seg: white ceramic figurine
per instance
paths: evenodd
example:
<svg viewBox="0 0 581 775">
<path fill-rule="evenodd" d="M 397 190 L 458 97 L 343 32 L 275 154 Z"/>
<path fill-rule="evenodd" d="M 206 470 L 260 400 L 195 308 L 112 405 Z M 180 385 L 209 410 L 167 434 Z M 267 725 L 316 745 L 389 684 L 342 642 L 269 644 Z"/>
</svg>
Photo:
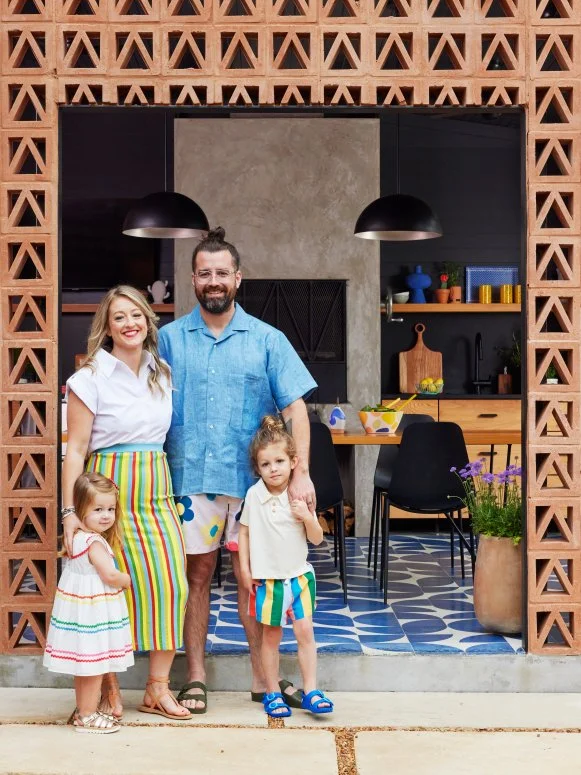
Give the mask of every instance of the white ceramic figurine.
<svg viewBox="0 0 581 775">
<path fill-rule="evenodd" d="M 157 280 L 151 286 L 147 285 L 147 291 L 151 294 L 154 303 L 159 304 L 163 303 L 163 301 L 169 297 L 170 293 L 171 292 L 167 291 L 168 282 L 166 279 L 165 281 Z"/>
</svg>

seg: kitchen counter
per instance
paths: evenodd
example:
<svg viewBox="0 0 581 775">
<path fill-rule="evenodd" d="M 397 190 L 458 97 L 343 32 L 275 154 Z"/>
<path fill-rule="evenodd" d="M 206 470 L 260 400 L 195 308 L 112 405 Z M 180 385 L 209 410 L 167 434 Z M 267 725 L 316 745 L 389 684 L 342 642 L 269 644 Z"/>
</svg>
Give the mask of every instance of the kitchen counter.
<svg viewBox="0 0 581 775">
<path fill-rule="evenodd" d="M 507 400 L 522 400 L 522 394 L 494 394 L 488 393 L 478 394 L 456 393 L 449 393 L 443 392 L 439 394 L 417 394 L 416 400 Z M 414 394 L 396 393 L 382 396 L 382 401 L 387 401 L 392 400 L 398 397 L 404 399 Z"/>
</svg>

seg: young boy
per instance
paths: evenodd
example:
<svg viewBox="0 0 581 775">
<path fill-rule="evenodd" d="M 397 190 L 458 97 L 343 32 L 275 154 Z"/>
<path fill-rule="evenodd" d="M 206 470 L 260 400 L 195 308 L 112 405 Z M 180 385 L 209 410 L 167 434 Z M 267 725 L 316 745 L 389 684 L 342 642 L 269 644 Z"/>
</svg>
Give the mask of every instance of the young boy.
<svg viewBox="0 0 581 775">
<path fill-rule="evenodd" d="M 279 649 L 282 636 L 282 625 L 291 619 L 298 647 L 298 656 L 304 689 L 301 707 L 316 714 L 333 712 L 333 704 L 316 686 L 316 648 L 312 618 L 315 607 L 316 586 L 313 568 L 307 561 L 307 539 L 317 546 L 323 539 L 323 532 L 314 513 L 310 512 L 304 501 L 289 502 L 287 490 L 292 471 L 297 462 L 295 443 L 279 418 L 266 415 L 252 442 L 250 450 L 252 462 L 261 479 L 248 490 L 240 520 L 239 557 L 243 583 L 250 593 L 249 613 L 263 625 L 261 653 L 262 665 L 266 680 L 266 691 L 263 700 L 266 713 L 273 717 L 291 716 L 291 710 L 279 690 Z"/>
</svg>

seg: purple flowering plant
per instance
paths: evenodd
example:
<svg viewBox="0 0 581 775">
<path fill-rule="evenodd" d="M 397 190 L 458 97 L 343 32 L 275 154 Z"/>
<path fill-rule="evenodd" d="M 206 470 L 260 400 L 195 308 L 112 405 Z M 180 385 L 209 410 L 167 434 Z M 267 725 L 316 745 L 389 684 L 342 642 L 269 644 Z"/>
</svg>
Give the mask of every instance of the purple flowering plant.
<svg viewBox="0 0 581 775">
<path fill-rule="evenodd" d="M 507 469 L 496 474 L 491 473 L 486 470 L 484 458 L 469 463 L 459 471 L 456 467 L 450 468 L 461 480 L 466 496 L 461 499 L 471 516 L 474 533 L 495 537 L 507 537 L 512 539 L 515 545 L 519 543 L 522 537 L 522 488 L 521 484 L 522 468 L 516 465 L 510 465 Z"/>
</svg>

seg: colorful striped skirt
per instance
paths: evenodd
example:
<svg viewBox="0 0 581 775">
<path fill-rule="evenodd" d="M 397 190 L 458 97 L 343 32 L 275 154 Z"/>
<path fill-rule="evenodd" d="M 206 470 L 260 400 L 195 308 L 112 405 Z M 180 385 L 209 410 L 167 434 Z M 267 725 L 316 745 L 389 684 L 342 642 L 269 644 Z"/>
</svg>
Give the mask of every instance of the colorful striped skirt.
<svg viewBox="0 0 581 775">
<path fill-rule="evenodd" d="M 132 583 L 126 593 L 134 650 L 140 651 L 161 650 L 174 650 L 182 646 L 184 617 L 187 598 L 187 583 L 185 565 L 185 551 L 180 521 L 174 502 L 170 475 L 166 457 L 161 445 L 115 445 L 90 454 L 86 470 L 97 472 L 111 479 L 118 487 L 123 516 L 120 527 L 121 547 L 116 553 L 116 559 L 120 570 L 129 573 Z"/>
</svg>

